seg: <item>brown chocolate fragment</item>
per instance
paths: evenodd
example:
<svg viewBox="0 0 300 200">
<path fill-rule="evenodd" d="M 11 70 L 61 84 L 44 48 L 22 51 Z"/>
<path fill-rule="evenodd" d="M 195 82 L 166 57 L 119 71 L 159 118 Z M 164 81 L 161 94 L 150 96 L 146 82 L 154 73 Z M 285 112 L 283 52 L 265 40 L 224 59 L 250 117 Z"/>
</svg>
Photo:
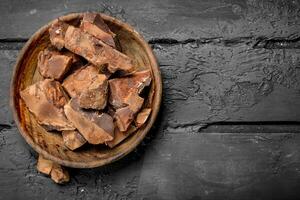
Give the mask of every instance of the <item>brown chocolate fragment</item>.
<svg viewBox="0 0 300 200">
<path fill-rule="evenodd" d="M 69 182 L 70 178 L 68 171 L 63 167 L 60 165 L 55 163 L 54 162 L 53 167 L 51 171 L 51 179 L 56 183 L 61 184 Z"/>
<path fill-rule="evenodd" d="M 80 63 L 82 63 L 82 59 L 81 61 L 80 56 L 77 55 L 72 52 L 65 49 L 64 50 L 60 52 L 64 55 L 72 58 L 72 64 L 74 65 L 78 63 L 82 64 Z"/>
<path fill-rule="evenodd" d="M 119 130 L 123 132 L 127 130 L 131 123 L 134 119 L 134 113 L 128 106 L 116 110 L 114 117 L 116 121 L 117 127 L 118 125 Z"/>
<path fill-rule="evenodd" d="M 79 96 L 78 100 L 79 104 L 82 108 L 91 109 L 98 109 L 100 110 L 105 108 L 107 102 L 108 82 L 106 76 L 102 74 L 97 74 L 97 75 L 86 89 L 86 91 L 83 91 Z"/>
<path fill-rule="evenodd" d="M 143 103 L 143 98 L 139 97 L 139 93 L 143 90 L 145 86 L 149 86 L 151 82 L 151 74 L 149 70 L 144 70 L 146 71 L 137 72 L 132 75 L 127 77 L 117 78 L 109 80 L 110 94 L 109 100 L 110 104 L 114 106 L 116 109 L 129 105 L 131 110 L 135 113 L 140 109 Z"/>
<path fill-rule="evenodd" d="M 137 129 L 137 127 L 131 125 L 127 131 L 125 132 L 121 132 L 116 126 L 114 133 L 114 139 L 111 141 L 105 143 L 111 148 L 115 147 L 117 145 L 127 138 L 129 136 L 134 133 Z"/>
<path fill-rule="evenodd" d="M 105 108 L 107 101 L 108 84 L 107 77 L 103 74 L 99 74 L 98 68 L 92 65 L 89 65 L 78 70 L 66 78 L 63 83 L 64 88 L 71 97 L 77 97 L 79 105 L 83 108 L 90 109 L 98 109 L 100 110 Z"/>
<path fill-rule="evenodd" d="M 141 110 L 142 111 L 138 113 L 136 119 L 135 118 L 135 123 L 137 127 L 141 127 L 147 120 L 151 112 L 151 108 L 145 108 Z"/>
<path fill-rule="evenodd" d="M 85 33 L 78 28 L 72 27 L 74 26 L 69 26 L 66 32 L 65 37 L 65 47 L 76 54 L 80 55 L 93 64 L 99 67 L 103 67 L 104 64 L 108 64 L 108 70 L 112 73 L 118 70 L 120 70 L 125 73 L 131 73 L 134 71 L 134 67 L 131 58 L 113 48 L 89 34 Z"/>
<path fill-rule="evenodd" d="M 65 33 L 69 25 L 63 22 L 58 19 L 50 26 L 49 30 L 50 40 L 50 41 L 52 45 L 56 47 L 56 48 L 60 50 L 64 47 L 65 43 L 64 38 L 65 37 Z"/>
<path fill-rule="evenodd" d="M 24 90 L 20 92 L 21 97 L 24 101 L 29 110 L 36 116 L 37 122 L 48 130 L 74 130 L 74 128 L 70 122 L 67 119 L 64 113 L 63 107 L 67 103 L 68 99 L 67 95 L 64 92 L 59 82 L 49 79 L 45 79 L 34 84 L 28 87 Z"/>
<path fill-rule="evenodd" d="M 134 90 L 130 90 L 126 92 L 128 93 L 123 92 L 122 90 L 117 87 L 113 87 L 116 89 L 112 89 L 112 87 L 110 87 L 110 94 L 109 101 L 112 106 L 116 109 L 118 109 L 124 107 L 129 106 L 131 110 L 135 113 L 139 111 L 139 110 L 142 106 L 144 101 L 144 99 L 137 94 Z"/>
<path fill-rule="evenodd" d="M 76 130 L 72 131 L 63 131 L 62 134 L 63 139 L 65 146 L 69 148 L 70 150 L 74 150 L 82 146 L 86 143 L 86 141 L 82 135 Z"/>
<path fill-rule="evenodd" d="M 38 158 L 37 165 L 37 170 L 42 173 L 48 175 L 50 175 L 51 169 L 52 171 L 53 164 L 54 163 L 50 160 L 45 159 L 40 153 Z"/>
<path fill-rule="evenodd" d="M 144 99 L 137 94 L 137 93 L 130 91 L 129 95 L 124 99 L 125 104 L 128 105 L 131 110 L 136 114 L 141 108 L 143 104 L 144 100 Z"/>
<path fill-rule="evenodd" d="M 98 75 L 99 71 L 96 67 L 92 65 L 88 65 L 88 66 L 81 67 L 81 68 L 77 70 L 72 74 L 67 77 L 62 84 L 63 87 L 72 98 L 75 97 L 79 96 L 84 90 L 85 92 L 87 88 L 93 80 Z"/>
<path fill-rule="evenodd" d="M 92 35 L 98 39 L 111 46 L 114 48 L 115 48 L 115 44 L 114 39 L 115 35 L 109 28 L 105 23 L 99 13 L 85 13 L 83 16 L 83 18 L 80 27 L 83 31 Z"/>
<path fill-rule="evenodd" d="M 45 49 L 39 53 L 37 66 L 41 75 L 46 78 L 52 78 L 58 80 L 62 79 L 62 78 L 69 69 L 71 65 L 73 60 L 71 56 L 64 55 L 60 55 L 59 52 L 55 51 L 51 51 L 50 49 Z"/>
<path fill-rule="evenodd" d="M 88 142 L 92 144 L 101 144 L 112 140 L 114 136 L 114 127 L 113 120 L 111 116 L 105 113 L 98 114 L 98 113 L 94 111 L 86 110 L 81 109 L 76 99 L 71 99 L 68 104 L 65 105 L 64 109 L 67 117 L 74 125 Z"/>
</svg>

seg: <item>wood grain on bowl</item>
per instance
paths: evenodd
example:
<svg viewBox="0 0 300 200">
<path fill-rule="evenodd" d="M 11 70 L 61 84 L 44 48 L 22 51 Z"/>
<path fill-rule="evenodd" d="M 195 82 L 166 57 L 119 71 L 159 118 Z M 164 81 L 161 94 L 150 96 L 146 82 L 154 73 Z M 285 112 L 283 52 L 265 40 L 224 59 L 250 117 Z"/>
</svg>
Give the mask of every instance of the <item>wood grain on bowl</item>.
<svg viewBox="0 0 300 200">
<path fill-rule="evenodd" d="M 139 33 L 138 33 L 130 26 L 112 17 L 105 15 L 101 15 L 109 27 L 117 36 L 119 40 L 118 42 L 124 54 L 133 59 L 133 64 L 139 71 L 147 69 L 151 71 L 153 79 L 151 83 L 148 96 L 145 100 L 144 107 L 153 109 L 147 122 L 133 134 L 120 144 L 112 149 L 101 145 L 86 147 L 74 152 L 65 147 L 61 134 L 47 131 L 37 123 L 36 119 L 29 111 L 20 97 L 20 91 L 32 84 L 43 79 L 37 70 L 37 63 L 39 52 L 48 47 L 50 43 L 48 29 L 55 20 L 46 25 L 37 31 L 30 39 L 23 48 L 18 58 L 15 66 L 11 83 L 10 100 L 11 107 L 13 111 L 14 118 L 21 134 L 30 145 L 39 153 L 46 158 L 64 166 L 80 168 L 89 168 L 101 166 L 112 162 L 121 158 L 126 155 L 136 147 L 143 139 L 149 131 L 156 118 L 160 107 L 162 92 L 162 85 L 160 71 L 156 60 L 151 49 Z M 58 18 L 62 21 L 66 22 L 75 26 L 82 17 L 83 13 L 75 13 Z"/>
</svg>

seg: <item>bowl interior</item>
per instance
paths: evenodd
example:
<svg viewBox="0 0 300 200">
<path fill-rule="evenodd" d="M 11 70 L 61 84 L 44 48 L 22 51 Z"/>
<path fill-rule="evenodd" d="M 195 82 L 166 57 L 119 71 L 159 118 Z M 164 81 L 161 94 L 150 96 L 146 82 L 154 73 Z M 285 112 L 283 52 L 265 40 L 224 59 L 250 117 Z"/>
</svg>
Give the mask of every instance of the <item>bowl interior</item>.
<svg viewBox="0 0 300 200">
<path fill-rule="evenodd" d="M 120 144 L 112 149 L 102 145 L 93 146 L 89 145 L 76 151 L 72 151 L 65 147 L 62 140 L 61 134 L 57 132 L 48 132 L 39 125 L 34 117 L 29 111 L 20 97 L 19 92 L 28 86 L 42 79 L 36 67 L 38 53 L 50 44 L 48 30 L 50 23 L 37 31 L 27 43 L 20 54 L 16 65 L 12 81 L 11 90 L 11 102 L 14 114 L 15 120 L 21 133 L 26 140 L 37 152 L 54 161 L 65 166 L 81 168 L 87 168 L 100 166 L 109 163 L 126 155 L 138 145 L 148 132 L 155 119 L 159 109 L 161 94 L 161 82 L 159 70 L 156 61 L 150 48 L 140 35 L 133 30 L 130 26 L 111 17 L 103 15 L 105 21 L 113 32 L 117 34 L 123 52 L 134 60 L 134 64 L 139 70 L 146 69 L 151 69 L 153 78 L 150 88 L 149 93 L 144 106 L 152 108 L 152 112 L 146 124 Z M 83 15 L 78 13 L 61 17 L 60 19 L 76 26 Z"/>
</svg>

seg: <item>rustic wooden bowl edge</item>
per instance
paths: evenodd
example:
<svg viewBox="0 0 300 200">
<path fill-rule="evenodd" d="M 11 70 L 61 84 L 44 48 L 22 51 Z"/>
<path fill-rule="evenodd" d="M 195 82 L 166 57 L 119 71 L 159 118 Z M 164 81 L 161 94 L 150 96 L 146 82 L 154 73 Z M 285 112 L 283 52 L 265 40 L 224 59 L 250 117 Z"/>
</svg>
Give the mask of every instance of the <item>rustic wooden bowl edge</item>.
<svg viewBox="0 0 300 200">
<path fill-rule="evenodd" d="M 19 117 L 17 113 L 15 98 L 16 92 L 16 84 L 18 84 L 18 72 L 20 67 L 22 63 L 22 59 L 27 51 L 31 43 L 38 39 L 39 34 L 47 30 L 51 23 L 53 23 L 56 19 L 53 20 L 48 23 L 35 32 L 32 37 L 28 40 L 17 57 L 17 61 L 14 67 L 11 81 L 10 86 L 10 105 L 17 127 L 27 143 L 37 152 L 42 155 L 46 158 L 51 160 L 59 164 L 70 167 L 79 168 L 90 168 L 99 167 L 110 163 L 120 159 L 128 154 L 137 147 L 144 138 L 151 128 L 154 123 L 159 111 L 161 103 L 162 93 L 162 83 L 161 76 L 157 61 L 150 47 L 143 37 L 129 25 L 115 18 L 101 13 L 104 18 L 118 24 L 118 25 L 122 26 L 132 33 L 138 39 L 139 43 L 143 46 L 149 57 L 151 64 L 154 79 L 155 83 L 155 92 L 153 98 L 153 107 L 152 113 L 144 129 L 141 133 L 137 140 L 125 151 L 114 156 L 103 160 L 98 160 L 89 162 L 85 162 L 67 161 L 60 158 L 54 156 L 50 154 L 34 143 L 32 139 L 27 135 L 23 127 L 21 126 Z M 58 18 L 68 20 L 74 19 L 81 16 L 83 13 L 72 13 Z"/>
</svg>

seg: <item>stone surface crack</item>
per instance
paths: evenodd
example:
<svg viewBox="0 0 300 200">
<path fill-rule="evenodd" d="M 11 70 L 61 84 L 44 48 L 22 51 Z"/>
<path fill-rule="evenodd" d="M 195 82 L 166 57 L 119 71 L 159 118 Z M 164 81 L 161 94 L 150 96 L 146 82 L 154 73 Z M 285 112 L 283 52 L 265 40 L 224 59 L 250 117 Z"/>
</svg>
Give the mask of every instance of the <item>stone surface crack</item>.
<svg viewBox="0 0 300 200">
<path fill-rule="evenodd" d="M 277 38 L 273 39 L 269 39 L 263 38 L 257 39 L 257 41 L 254 45 L 253 48 L 257 48 L 274 49 L 300 49 L 300 37 L 293 39 Z"/>
<path fill-rule="evenodd" d="M 24 42 L 23 43 L 28 41 L 28 38 L 3 38 L 1 39 L 0 37 L 0 43 L 11 43 L 22 42 L 20 43 Z"/>
<path fill-rule="evenodd" d="M 161 45 L 173 45 L 184 44 L 188 44 L 192 43 L 200 45 L 207 44 L 219 45 L 230 46 L 234 46 L 241 43 L 247 43 L 245 44 L 252 43 L 253 41 L 253 37 L 240 37 L 228 39 L 225 39 L 221 37 L 216 37 L 212 38 L 200 38 L 198 39 L 190 38 L 183 40 L 178 40 L 171 38 L 154 38 L 149 40 L 148 43 L 154 45 L 156 44 Z"/>
<path fill-rule="evenodd" d="M 190 38 L 182 40 L 178 40 L 173 38 L 152 38 L 147 42 L 151 45 L 178 45 L 191 44 L 202 45 L 207 44 L 218 45 L 228 47 L 233 47 L 240 44 L 244 44 L 252 46 L 253 48 L 276 49 L 300 49 L 300 37 L 294 38 L 293 39 L 287 38 L 273 38 L 257 37 L 257 38 L 249 36 L 244 37 L 226 38 L 221 37 L 205 38 Z M 24 43 L 28 41 L 28 38 L 4 38 L 0 40 L 0 49 L 16 50 L 21 49 Z"/>
<path fill-rule="evenodd" d="M 183 40 L 179 40 L 171 38 L 154 38 L 149 40 L 148 43 L 152 45 L 176 45 L 193 44 L 202 45 L 207 44 L 218 45 L 228 47 L 232 47 L 240 44 L 244 44 L 252 46 L 254 48 L 277 49 L 299 49 L 300 47 L 300 37 L 292 39 L 286 38 L 269 38 L 259 37 L 257 38 L 249 36 L 245 36 L 247 37 L 239 37 L 226 39 L 221 37 L 209 38 L 201 38 L 197 39 L 191 38 Z"/>
<path fill-rule="evenodd" d="M 0 131 L 4 130 L 5 129 L 10 129 L 13 127 L 11 125 L 5 124 L 0 124 Z"/>
</svg>

